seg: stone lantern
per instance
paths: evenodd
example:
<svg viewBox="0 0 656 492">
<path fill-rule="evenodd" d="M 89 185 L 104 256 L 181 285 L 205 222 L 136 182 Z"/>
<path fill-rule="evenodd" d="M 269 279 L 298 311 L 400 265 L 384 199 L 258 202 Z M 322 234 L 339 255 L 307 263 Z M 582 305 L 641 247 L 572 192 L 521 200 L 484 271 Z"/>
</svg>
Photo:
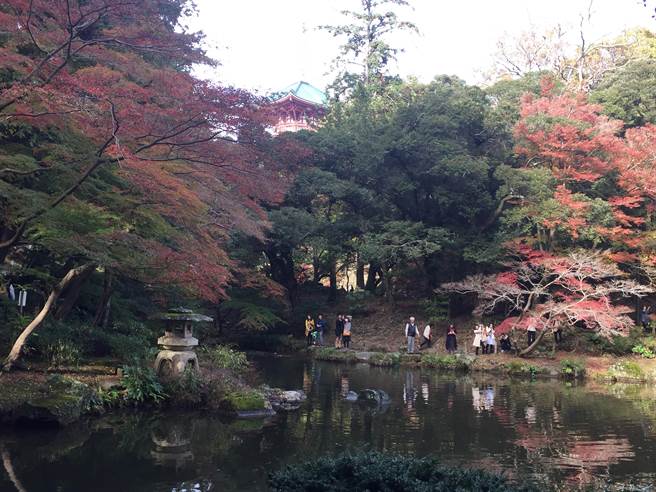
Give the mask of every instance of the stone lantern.
<svg viewBox="0 0 656 492">
<path fill-rule="evenodd" d="M 155 369 L 158 375 L 165 378 L 176 377 L 180 375 L 188 368 L 194 371 L 198 371 L 198 359 L 194 349 L 198 344 L 198 339 L 193 337 L 192 324 L 196 322 L 212 322 L 213 318 L 199 314 L 184 308 L 174 308 L 156 318 L 165 322 L 165 335 L 157 339 L 160 350 L 155 361 Z"/>
</svg>

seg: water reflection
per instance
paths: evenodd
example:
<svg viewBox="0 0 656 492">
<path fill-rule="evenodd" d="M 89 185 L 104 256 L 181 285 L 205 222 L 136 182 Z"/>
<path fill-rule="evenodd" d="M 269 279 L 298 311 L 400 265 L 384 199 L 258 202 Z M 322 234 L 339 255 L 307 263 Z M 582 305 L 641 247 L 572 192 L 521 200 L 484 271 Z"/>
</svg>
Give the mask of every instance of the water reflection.
<svg viewBox="0 0 656 492">
<path fill-rule="evenodd" d="M 194 457 L 191 447 L 193 432 L 193 421 L 181 416 L 180 418 L 163 418 L 155 425 L 151 431 L 151 440 L 154 446 L 150 454 L 156 464 L 169 467 L 170 466 L 176 469 L 180 469 L 189 463 L 193 461 Z"/>
<path fill-rule="evenodd" d="M 481 376 L 458 377 L 405 369 L 397 370 L 283 359 L 257 359 L 267 384 L 288 389 L 305 388 L 309 401 L 297 411 L 279 415 L 270 421 L 222 421 L 209 414 L 151 415 L 114 415 L 58 431 L 17 432 L 13 430 L 0 431 L 0 455 L 4 461 L 0 473 L 0 490 L 24 492 L 132 491 L 155 492 L 265 490 L 266 474 L 282 465 L 349 448 L 365 447 L 424 455 L 435 454 L 444 462 L 479 467 L 503 473 L 519 481 L 568 490 L 608 484 L 630 483 L 649 491 L 656 477 L 656 390 L 614 387 L 568 387 L 558 382 L 531 382 L 495 379 Z M 388 405 L 355 404 L 344 399 L 350 390 L 358 392 L 368 388 L 384 390 L 392 399 Z"/>
<path fill-rule="evenodd" d="M 494 399 L 495 391 L 493 385 L 489 385 L 483 388 L 480 388 L 476 386 L 472 386 L 472 404 L 474 409 L 477 413 L 481 413 L 483 411 L 491 411 L 494 407 Z"/>
</svg>

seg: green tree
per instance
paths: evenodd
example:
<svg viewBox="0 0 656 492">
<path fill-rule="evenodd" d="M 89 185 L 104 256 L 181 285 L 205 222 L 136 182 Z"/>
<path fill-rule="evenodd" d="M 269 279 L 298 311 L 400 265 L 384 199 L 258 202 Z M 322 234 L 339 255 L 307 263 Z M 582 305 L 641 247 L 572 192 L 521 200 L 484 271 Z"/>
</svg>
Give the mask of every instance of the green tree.
<svg viewBox="0 0 656 492">
<path fill-rule="evenodd" d="M 656 59 L 647 59 L 649 60 L 634 61 L 621 68 L 608 74 L 591 94 L 591 100 L 602 105 L 604 113 L 610 117 L 624 121 L 626 128 L 642 126 L 648 123 L 656 123 Z"/>
<path fill-rule="evenodd" d="M 338 96 L 359 85 L 367 88 L 384 85 L 385 79 L 389 76 L 388 69 L 389 64 L 394 61 L 402 49 L 392 46 L 388 41 L 390 34 L 403 30 L 418 31 L 413 23 L 401 20 L 393 10 L 386 10 L 386 6 L 409 6 L 407 0 L 359 0 L 360 10 L 345 10 L 341 13 L 348 19 L 348 23 L 334 26 L 330 25 L 319 26 L 319 29 L 325 30 L 335 37 L 345 38 L 345 42 L 340 46 L 340 53 L 334 61 L 334 69 L 339 73 L 332 87 Z"/>
</svg>

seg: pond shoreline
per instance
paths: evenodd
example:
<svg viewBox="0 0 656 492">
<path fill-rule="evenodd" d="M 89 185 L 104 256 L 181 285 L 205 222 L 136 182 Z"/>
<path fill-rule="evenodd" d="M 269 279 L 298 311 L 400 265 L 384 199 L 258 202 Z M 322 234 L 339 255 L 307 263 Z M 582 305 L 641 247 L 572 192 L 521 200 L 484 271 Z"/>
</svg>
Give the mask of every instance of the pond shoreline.
<svg viewBox="0 0 656 492">
<path fill-rule="evenodd" d="M 491 374 L 517 377 L 574 380 L 593 380 L 600 383 L 613 384 L 617 382 L 639 384 L 656 382 L 656 361 L 639 357 L 589 356 L 581 354 L 559 353 L 552 357 L 523 358 L 509 354 L 500 354 L 478 355 L 457 353 L 453 355 L 430 353 L 407 354 L 398 352 L 359 351 L 326 347 L 310 347 L 305 351 L 309 357 L 319 360 L 349 364 L 360 363 L 383 367 L 403 366 L 442 371 L 453 371 Z"/>
<path fill-rule="evenodd" d="M 365 364 L 381 367 L 409 367 L 435 371 L 485 374 L 530 379 L 550 379 L 592 381 L 605 385 L 617 383 L 643 384 L 656 382 L 656 361 L 637 357 L 620 357 L 610 356 L 596 357 L 570 353 L 538 358 L 525 359 L 507 354 L 486 355 L 421 353 L 413 354 L 351 350 L 320 347 L 312 347 L 288 355 L 256 351 L 250 354 L 290 358 L 308 358 L 345 364 Z M 0 396 L 0 424 L 12 425 L 52 425 L 65 426 L 85 416 L 101 415 L 114 412 L 122 407 L 109 405 L 103 401 L 102 394 L 120 386 L 121 374 L 89 374 L 90 365 L 78 367 L 76 372 L 68 372 L 66 376 L 49 374 L 44 371 L 19 371 L 0 375 L 0 382 L 3 390 Z M 281 393 L 262 388 L 251 387 L 243 383 L 222 395 L 211 395 L 218 400 L 216 405 L 198 404 L 216 414 L 239 418 L 265 418 L 275 413 L 271 405 L 280 399 Z M 173 397 L 159 406 L 143 402 L 133 406 L 138 411 L 160 408 L 166 411 L 177 411 L 184 408 L 185 402 L 176 402 Z M 219 377 L 232 378 L 231 374 L 223 374 Z"/>
</svg>

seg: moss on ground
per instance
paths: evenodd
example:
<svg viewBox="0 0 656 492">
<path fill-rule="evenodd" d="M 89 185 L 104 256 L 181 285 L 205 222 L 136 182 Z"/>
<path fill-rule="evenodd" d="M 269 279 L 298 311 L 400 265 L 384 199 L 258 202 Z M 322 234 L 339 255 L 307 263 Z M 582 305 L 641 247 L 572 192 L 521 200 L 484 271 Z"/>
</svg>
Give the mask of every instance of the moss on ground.
<svg viewBox="0 0 656 492">
<path fill-rule="evenodd" d="M 390 353 L 376 352 L 367 360 L 371 365 L 378 366 L 386 367 L 399 366 L 401 358 L 399 353 Z"/>
<path fill-rule="evenodd" d="M 470 370 L 471 362 L 463 357 L 455 355 L 426 354 L 421 357 L 420 364 L 421 367 L 441 369 L 441 370 L 460 371 L 466 372 Z"/>
<path fill-rule="evenodd" d="M 222 401 L 222 406 L 224 410 L 231 411 L 252 411 L 266 409 L 266 401 L 263 394 L 261 392 L 248 388 L 250 389 L 234 389 L 226 393 Z"/>
</svg>

